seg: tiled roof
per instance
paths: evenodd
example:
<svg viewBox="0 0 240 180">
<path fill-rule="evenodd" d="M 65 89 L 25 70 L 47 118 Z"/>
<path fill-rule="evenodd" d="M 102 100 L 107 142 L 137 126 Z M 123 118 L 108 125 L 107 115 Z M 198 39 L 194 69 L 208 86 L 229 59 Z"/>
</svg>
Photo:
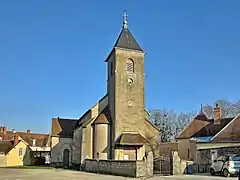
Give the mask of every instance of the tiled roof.
<svg viewBox="0 0 240 180">
<path fill-rule="evenodd" d="M 110 114 L 108 106 L 98 115 L 98 117 L 94 120 L 93 124 L 108 124 L 110 120 Z"/>
<path fill-rule="evenodd" d="M 35 139 L 35 146 L 43 147 L 48 146 L 50 146 L 50 143 L 49 134 L 44 134 L 21 132 L 16 132 L 17 135 L 27 143 L 30 145 L 28 146 L 33 146 L 33 141 L 31 140 Z M 0 136 L 5 138 L 2 140 L 7 140 L 9 141 L 13 139 L 14 135 L 13 131 L 6 131 L 6 134 L 0 133 Z"/>
<path fill-rule="evenodd" d="M 199 137 L 210 136 L 214 136 L 219 132 L 230 122 L 235 118 L 224 118 L 220 120 L 220 123 L 217 123 L 215 124 L 213 119 L 209 119 L 209 123 L 193 135 L 193 137 Z"/>
<path fill-rule="evenodd" d="M 186 139 L 190 138 L 196 133 L 202 129 L 203 127 L 207 126 L 210 122 L 210 121 L 203 119 L 205 120 L 197 119 L 195 118 L 180 134 L 177 138 L 178 139 Z"/>
<path fill-rule="evenodd" d="M 115 142 L 116 145 L 142 145 L 148 143 L 148 142 L 142 135 L 133 133 L 124 133 L 120 135 Z"/>
<path fill-rule="evenodd" d="M 79 120 L 57 118 L 53 118 L 52 121 L 52 136 L 59 136 L 63 138 L 72 138 L 73 136 L 73 131 L 75 128 Z"/>
<path fill-rule="evenodd" d="M 5 141 L 0 141 L 0 153 L 2 153 L 7 154 L 5 153 L 9 152 L 9 149 L 10 151 L 13 146 L 12 142 L 10 141 L 3 140 Z"/>
</svg>

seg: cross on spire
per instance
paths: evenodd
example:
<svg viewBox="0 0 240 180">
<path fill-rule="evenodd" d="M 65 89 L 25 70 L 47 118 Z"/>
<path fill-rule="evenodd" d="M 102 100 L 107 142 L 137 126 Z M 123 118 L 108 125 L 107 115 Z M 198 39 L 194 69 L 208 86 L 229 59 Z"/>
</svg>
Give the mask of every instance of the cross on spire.
<svg viewBox="0 0 240 180">
<path fill-rule="evenodd" d="M 127 19 L 127 14 L 126 9 L 123 14 L 123 28 L 127 29 L 128 28 Z"/>
</svg>

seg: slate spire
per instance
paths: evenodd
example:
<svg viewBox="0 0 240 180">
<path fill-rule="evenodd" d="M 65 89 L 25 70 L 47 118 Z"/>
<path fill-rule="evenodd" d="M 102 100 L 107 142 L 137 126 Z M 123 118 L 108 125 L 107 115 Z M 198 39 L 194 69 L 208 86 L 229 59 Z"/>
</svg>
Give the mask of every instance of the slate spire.
<svg viewBox="0 0 240 180">
<path fill-rule="evenodd" d="M 124 11 L 123 17 L 123 21 L 122 30 L 114 46 L 115 47 L 117 47 L 127 49 L 141 51 L 143 52 L 142 48 L 139 45 L 133 36 L 128 28 L 127 15 L 126 11 Z"/>
</svg>

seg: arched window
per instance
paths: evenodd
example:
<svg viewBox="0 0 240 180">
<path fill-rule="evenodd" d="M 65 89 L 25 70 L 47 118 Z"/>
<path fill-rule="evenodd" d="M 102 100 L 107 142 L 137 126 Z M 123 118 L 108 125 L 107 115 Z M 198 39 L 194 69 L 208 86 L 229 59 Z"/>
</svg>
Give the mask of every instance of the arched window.
<svg viewBox="0 0 240 180">
<path fill-rule="evenodd" d="M 127 73 L 134 73 L 134 61 L 132 59 L 128 59 L 126 63 L 126 69 Z"/>
</svg>

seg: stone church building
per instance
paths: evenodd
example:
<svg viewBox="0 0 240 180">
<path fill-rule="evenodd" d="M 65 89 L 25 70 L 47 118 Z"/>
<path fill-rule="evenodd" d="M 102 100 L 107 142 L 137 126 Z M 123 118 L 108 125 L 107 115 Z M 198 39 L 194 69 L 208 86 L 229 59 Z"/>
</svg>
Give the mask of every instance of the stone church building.
<svg viewBox="0 0 240 180">
<path fill-rule="evenodd" d="M 107 92 L 105 96 L 100 99 L 97 103 L 78 119 L 52 118 L 51 143 L 51 154 L 52 164 L 56 166 L 69 166 L 80 165 L 86 159 L 96 159 L 105 160 L 109 159 L 118 160 L 142 160 L 148 152 L 153 150 L 154 146 L 157 142 L 159 130 L 149 120 L 149 114 L 145 108 L 144 85 L 144 58 L 145 54 L 143 50 L 132 35 L 128 27 L 126 15 L 124 15 L 123 23 L 121 32 L 112 50 L 109 54 L 105 61 L 107 65 Z"/>
</svg>

